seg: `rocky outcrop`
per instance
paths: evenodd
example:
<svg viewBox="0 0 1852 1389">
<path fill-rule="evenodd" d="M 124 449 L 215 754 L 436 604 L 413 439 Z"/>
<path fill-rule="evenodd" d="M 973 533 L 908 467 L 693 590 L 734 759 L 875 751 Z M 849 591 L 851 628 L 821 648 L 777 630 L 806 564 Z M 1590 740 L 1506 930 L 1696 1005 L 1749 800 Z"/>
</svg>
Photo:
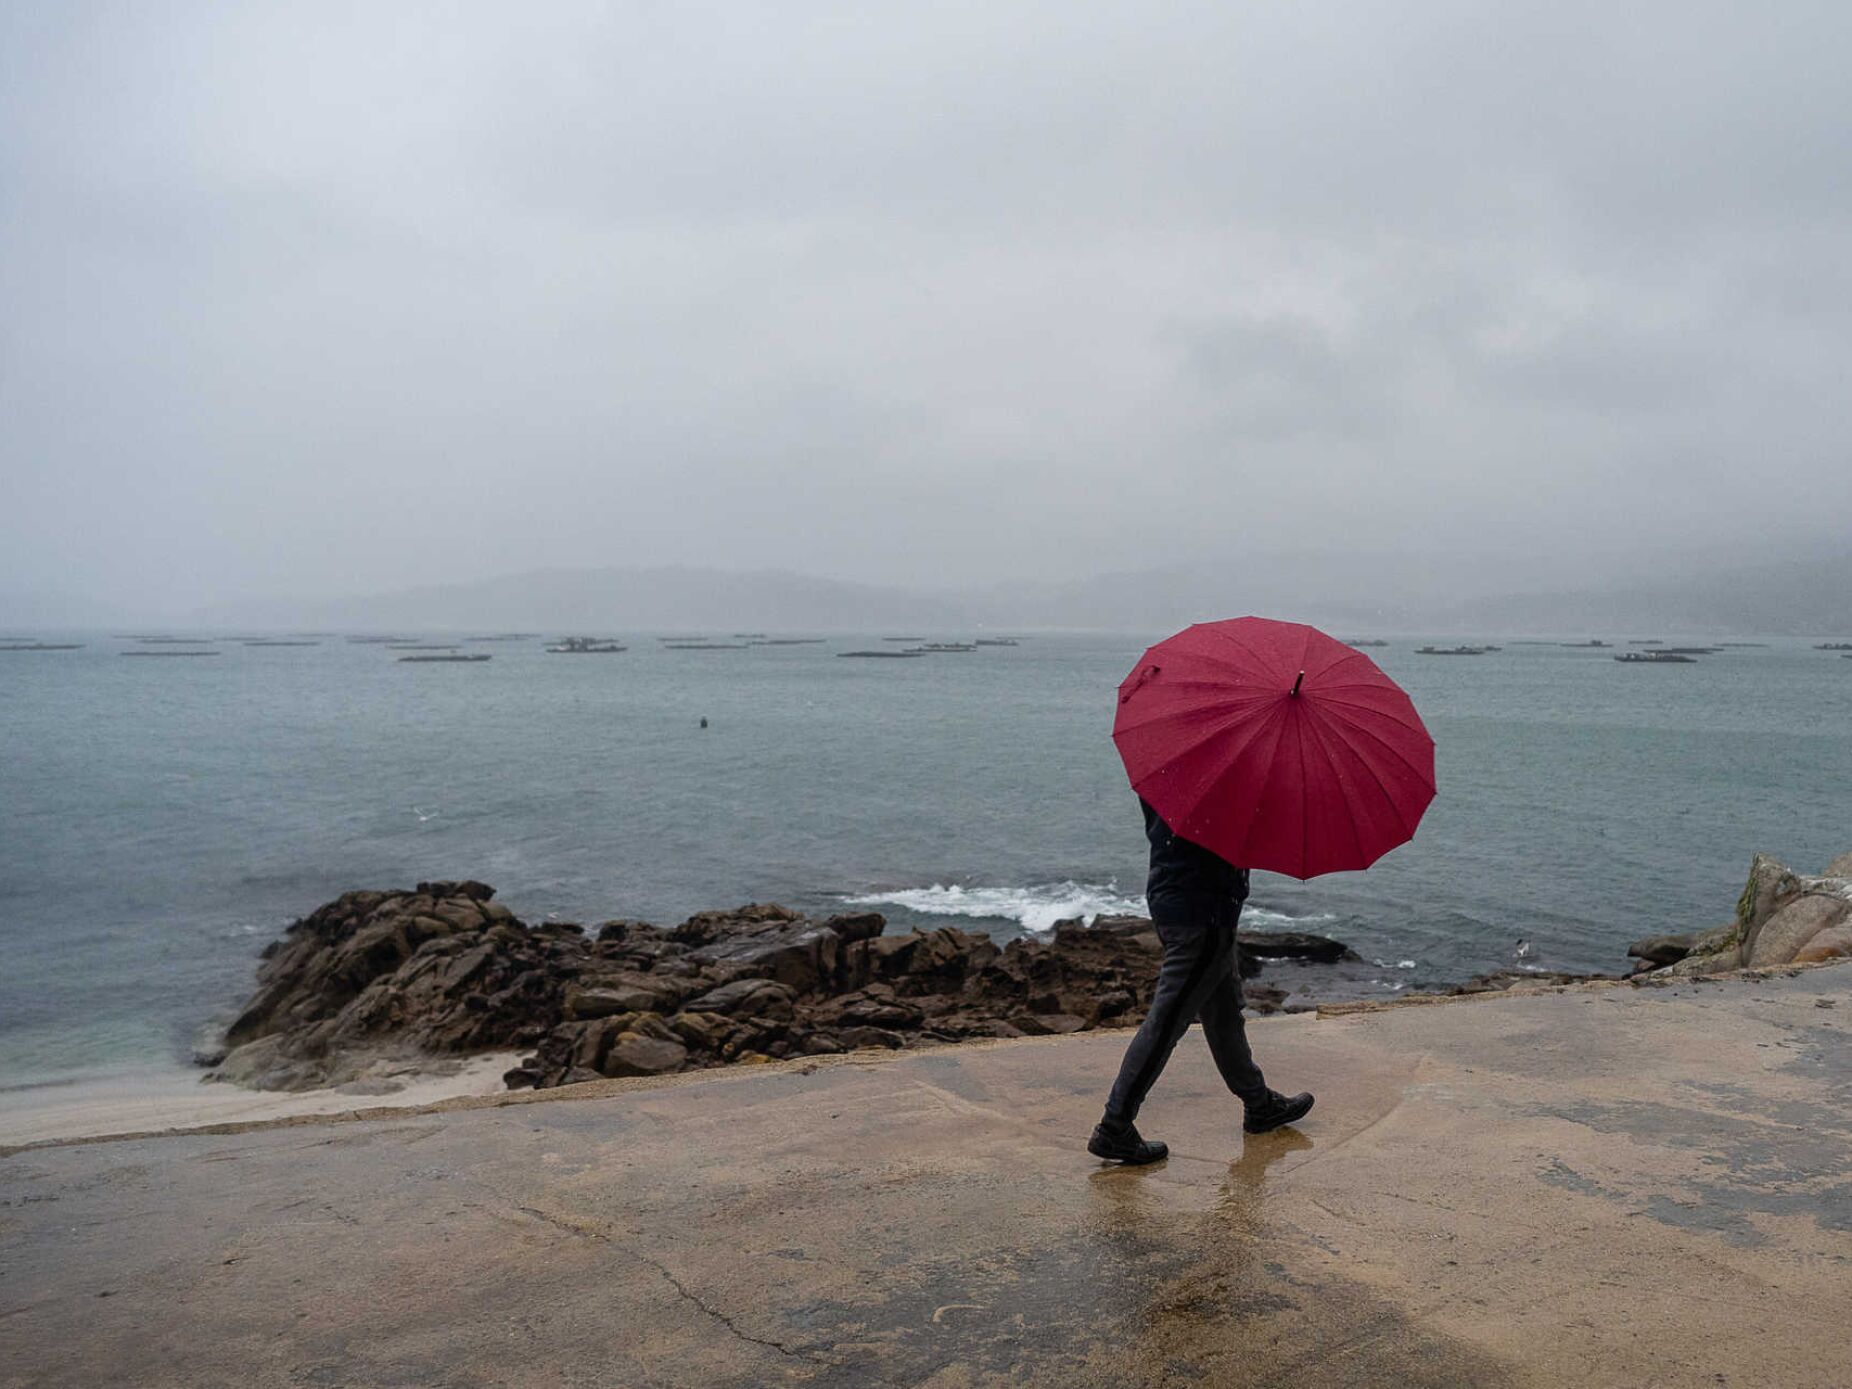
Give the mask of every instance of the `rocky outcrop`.
<svg viewBox="0 0 1852 1389">
<path fill-rule="evenodd" d="M 1344 943 L 1331 938 L 1307 933 L 1250 931 L 1242 928 L 1237 937 L 1239 974 L 1244 980 L 1260 975 L 1268 960 L 1289 960 L 1312 963 L 1357 962 L 1362 958 Z M 1125 916 L 1103 916 L 1096 919 L 1091 929 L 1098 931 L 1131 930 L 1137 932 L 1151 931 L 1148 918 Z"/>
<path fill-rule="evenodd" d="M 1760 968 L 1852 957 L 1852 856 L 1851 852 L 1834 860 L 1821 876 L 1800 875 L 1766 854 L 1755 855 L 1732 920 L 1714 929 L 1687 937 L 1657 937 L 1635 943 L 1628 952 L 1637 958 L 1636 974 L 1653 980 L 1720 974 L 1743 968 Z"/>
<path fill-rule="evenodd" d="M 1136 1024 L 1148 1005 L 1162 949 L 1150 922 L 1140 917 L 1060 922 L 1047 940 L 1024 938 L 1000 947 L 987 936 L 953 928 L 885 934 L 885 918 L 868 912 L 815 920 L 771 903 L 698 914 L 670 930 L 630 919 L 608 921 L 591 933 L 571 924 L 526 925 L 499 903 L 485 883 L 422 882 L 411 892 L 350 892 L 294 924 L 261 958 L 257 993 L 231 1026 L 211 1077 L 266 1088 L 297 1088 L 354 1082 L 376 1073 L 381 1059 L 517 1048 L 533 1053 L 506 1077 L 510 1086 L 553 1086 L 597 1077 L 657 1075 L 734 1063 L 972 1038 L 1042 1035 Z M 1342 943 L 1318 936 L 1244 935 L 1243 974 L 1253 974 L 1270 957 L 1324 962 L 1356 958 Z M 1275 1012 L 1286 999 L 1281 990 L 1247 986 L 1249 1009 Z"/>
<path fill-rule="evenodd" d="M 1317 963 L 1336 963 L 1342 961 L 1359 961 L 1361 957 L 1341 942 L 1323 936 L 1294 932 L 1264 932 L 1243 930 L 1238 933 L 1237 943 L 1242 961 L 1242 973 L 1245 978 L 1258 974 L 1266 960 L 1283 959 Z"/>
<path fill-rule="evenodd" d="M 265 1088 L 298 1089 L 346 1082 L 364 1074 L 381 1052 L 454 1054 L 536 1044 L 564 1009 L 566 992 L 588 947 L 580 926 L 527 926 L 493 898 L 493 889 L 476 881 L 420 883 L 412 892 L 351 891 L 294 924 L 262 953 L 256 994 L 225 1032 L 226 1052 L 210 1076 Z"/>
<path fill-rule="evenodd" d="M 1447 996 L 1457 996 L 1579 984 L 1615 977 L 1598 973 L 1565 971 L 1500 969 L 1477 975 L 1461 984 L 1451 986 L 1445 990 Z"/>
<path fill-rule="evenodd" d="M 1635 942 L 1628 947 L 1627 954 L 1638 962 L 1636 969 L 1655 968 L 1676 963 L 1690 954 L 1697 937 L 1695 933 L 1652 936 Z"/>
</svg>

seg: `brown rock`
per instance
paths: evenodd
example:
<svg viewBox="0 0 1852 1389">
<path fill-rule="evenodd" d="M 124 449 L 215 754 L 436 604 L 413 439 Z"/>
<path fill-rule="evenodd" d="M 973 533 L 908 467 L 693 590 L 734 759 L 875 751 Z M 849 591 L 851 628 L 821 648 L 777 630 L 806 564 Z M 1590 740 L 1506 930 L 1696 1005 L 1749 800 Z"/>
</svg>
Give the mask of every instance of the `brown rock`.
<svg viewBox="0 0 1852 1389">
<path fill-rule="evenodd" d="M 416 884 L 415 893 L 433 898 L 463 897 L 478 902 L 487 902 L 494 896 L 495 888 L 473 879 L 459 881 L 423 882 Z"/>
<path fill-rule="evenodd" d="M 1244 988 L 1244 1007 L 1248 1012 L 1256 1014 L 1271 1014 L 1279 1012 L 1283 1009 L 1287 996 L 1285 991 L 1274 987 L 1249 985 Z"/>
<path fill-rule="evenodd" d="M 1712 952 L 1695 952 L 1674 964 L 1653 970 L 1644 977 L 1648 980 L 1699 977 L 1731 972 L 1742 967 L 1737 947 L 1733 945 L 1724 950 Z"/>
<path fill-rule="evenodd" d="M 567 1065 L 597 1072 L 602 1070 L 603 1064 L 616 1038 L 624 1033 L 632 1019 L 630 1014 L 603 1018 L 586 1024 L 571 1043 Z"/>
<path fill-rule="evenodd" d="M 1323 963 L 1359 960 L 1359 956 L 1341 941 L 1309 933 L 1251 931 L 1243 929 L 1237 931 L 1237 944 L 1244 952 L 1262 959 L 1290 959 Z"/>
<path fill-rule="evenodd" d="M 1814 963 L 1852 956 L 1852 921 L 1823 929 L 1798 950 L 1792 958 L 1792 963 Z"/>
<path fill-rule="evenodd" d="M 601 973 L 587 979 L 584 985 L 569 985 L 563 995 L 567 1017 L 590 1018 L 628 1011 L 673 1011 L 694 989 L 694 981 L 642 972 L 626 970 L 613 973 Z"/>
<path fill-rule="evenodd" d="M 1789 963 L 1815 937 L 1825 930 L 1838 926 L 1852 916 L 1852 902 L 1836 896 L 1806 893 L 1788 902 L 1762 923 L 1752 939 L 1745 963 L 1752 968 Z"/>
<path fill-rule="evenodd" d="M 1120 1016 L 1133 1007 L 1136 1000 L 1127 989 L 1112 989 L 1101 994 L 1095 1002 L 1095 1019 L 1103 1019 Z"/>
<path fill-rule="evenodd" d="M 1691 953 L 1695 935 L 1688 933 L 1677 935 L 1661 935 L 1644 938 L 1629 945 L 1626 954 L 1641 961 L 1648 967 L 1662 966 L 1675 963 Z"/>
<path fill-rule="evenodd" d="M 1456 995 L 1504 991 L 1516 988 L 1573 984 L 1614 977 L 1598 973 L 1584 973 L 1561 971 L 1534 971 L 1501 969 L 1479 975 L 1463 984 L 1446 989 L 1447 994 Z M 1249 1007 L 1255 1011 L 1273 1011 L 1259 1004 L 1269 1001 L 1277 1007 L 1284 999 L 1278 990 L 1248 988 L 1247 993 Z"/>
<path fill-rule="evenodd" d="M 683 1011 L 669 1020 L 669 1025 L 681 1041 L 693 1051 L 717 1051 L 725 1039 L 730 1028 L 730 1022 L 721 1014 Z"/>
<path fill-rule="evenodd" d="M 745 974 L 774 980 L 801 994 L 827 989 L 835 983 L 841 940 L 832 929 L 799 919 L 746 924 L 691 951 L 689 959 L 722 974 Z"/>
<path fill-rule="evenodd" d="M 942 1035 L 953 1038 L 1011 1038 L 1026 1035 L 1020 1028 L 1003 1018 L 976 1012 L 964 1011 L 934 1019 L 933 1030 Z"/>
<path fill-rule="evenodd" d="M 691 946 L 704 946 L 729 935 L 738 934 L 742 928 L 771 925 L 775 926 L 801 920 L 799 914 L 778 904 L 749 904 L 735 909 L 699 913 L 687 919 L 670 934 L 675 941 Z"/>
<path fill-rule="evenodd" d="M 457 897 L 437 904 L 430 915 L 453 930 L 470 931 L 479 930 L 487 921 L 486 915 L 475 900 L 464 897 Z"/>
<path fill-rule="evenodd" d="M 571 1019 L 586 1020 L 645 1010 L 655 1001 L 656 995 L 651 991 L 592 988 L 570 985 L 565 990 L 563 1002 L 565 1016 Z"/>
<path fill-rule="evenodd" d="M 757 978 L 744 978 L 724 984 L 689 1001 L 687 1008 L 692 1011 L 732 1015 L 736 1014 L 790 1019 L 793 1012 L 793 991 L 778 982 Z"/>
<path fill-rule="evenodd" d="M 1739 963 L 1746 964 L 1754 957 L 1756 937 L 1764 924 L 1782 907 L 1800 893 L 1802 883 L 1792 871 L 1768 855 L 1755 854 L 1749 876 L 1738 899 L 1736 921 Z"/>
<path fill-rule="evenodd" d="M 905 1039 L 897 1033 L 874 1027 L 865 1026 L 842 1029 L 835 1034 L 841 1045 L 846 1048 L 880 1048 L 895 1049 L 905 1045 Z"/>
<path fill-rule="evenodd" d="M 664 1039 L 635 1031 L 627 1031 L 618 1035 L 599 1068 L 604 1075 L 614 1077 L 668 1074 L 683 1070 L 687 1061 L 687 1049 L 678 1041 Z"/>
<path fill-rule="evenodd" d="M 1036 1014 L 1025 1009 L 1010 1016 L 1007 1020 L 1022 1036 L 1041 1036 L 1053 1034 L 1054 1029 L 1045 1022 L 1042 1015 Z"/>
<path fill-rule="evenodd" d="M 882 934 L 886 925 L 885 917 L 878 913 L 857 913 L 832 916 L 822 924 L 834 932 L 843 942 L 848 943 L 872 938 Z"/>
</svg>

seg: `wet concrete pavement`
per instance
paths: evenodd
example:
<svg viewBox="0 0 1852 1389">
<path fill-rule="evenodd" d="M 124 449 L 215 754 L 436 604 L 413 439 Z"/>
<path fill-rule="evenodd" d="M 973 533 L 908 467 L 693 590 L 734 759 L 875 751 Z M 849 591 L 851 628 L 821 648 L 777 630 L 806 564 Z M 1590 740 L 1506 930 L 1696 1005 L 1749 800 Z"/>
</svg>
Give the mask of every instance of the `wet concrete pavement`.
<svg viewBox="0 0 1852 1389">
<path fill-rule="evenodd" d="M 1173 1157 L 1149 1170 L 1102 1169 L 1082 1149 L 1127 1035 L 1104 1033 L 713 1073 L 658 1084 L 613 1082 L 492 1106 L 27 1149 L 0 1158 L 0 1385 L 748 1386 L 979 1385 L 1846 1385 L 1852 1285 L 1852 967 L 1659 989 L 1605 988 L 1255 1023 L 1255 1052 L 1277 1087 L 1316 1089 L 1320 1104 L 1300 1128 L 1249 1140 L 1194 1031 L 1148 1103 L 1142 1128 L 1172 1143 Z"/>
</svg>

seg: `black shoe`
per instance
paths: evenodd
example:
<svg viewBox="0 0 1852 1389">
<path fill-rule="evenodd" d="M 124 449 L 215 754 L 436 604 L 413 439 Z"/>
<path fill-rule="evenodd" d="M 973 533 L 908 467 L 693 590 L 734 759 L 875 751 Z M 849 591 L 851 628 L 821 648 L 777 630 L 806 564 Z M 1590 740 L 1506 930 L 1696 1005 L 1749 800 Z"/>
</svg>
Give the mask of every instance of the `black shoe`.
<svg viewBox="0 0 1852 1389">
<path fill-rule="evenodd" d="M 1088 1151 L 1097 1157 L 1130 1165 L 1143 1165 L 1164 1159 L 1168 1153 L 1167 1145 L 1162 1142 L 1144 1140 L 1131 1123 L 1115 1129 L 1101 1122 L 1093 1131 L 1088 1144 Z"/>
<path fill-rule="evenodd" d="M 1294 1123 L 1305 1116 L 1314 1105 L 1314 1096 L 1306 1091 L 1289 1097 L 1269 1090 L 1264 1101 L 1247 1106 L 1243 1129 L 1250 1134 L 1261 1134 Z"/>
</svg>

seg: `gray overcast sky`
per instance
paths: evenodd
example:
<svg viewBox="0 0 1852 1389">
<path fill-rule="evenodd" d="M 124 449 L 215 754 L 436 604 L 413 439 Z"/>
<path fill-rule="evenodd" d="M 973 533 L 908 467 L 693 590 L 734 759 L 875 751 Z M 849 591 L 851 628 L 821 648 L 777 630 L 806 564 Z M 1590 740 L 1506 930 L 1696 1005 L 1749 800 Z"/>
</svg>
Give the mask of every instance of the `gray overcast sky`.
<svg viewBox="0 0 1852 1389">
<path fill-rule="evenodd" d="M 1630 3 L 957 4 L 62 4 L 0 8 L 0 585 L 185 605 L 243 593 L 344 593 L 562 564 L 707 563 L 920 584 L 1069 575 L 1313 543 L 1405 550 L 1469 543 L 1522 571 L 1577 576 L 1646 541 L 1735 561 L 1848 542 L 1852 512 L 1852 4 Z"/>
</svg>

